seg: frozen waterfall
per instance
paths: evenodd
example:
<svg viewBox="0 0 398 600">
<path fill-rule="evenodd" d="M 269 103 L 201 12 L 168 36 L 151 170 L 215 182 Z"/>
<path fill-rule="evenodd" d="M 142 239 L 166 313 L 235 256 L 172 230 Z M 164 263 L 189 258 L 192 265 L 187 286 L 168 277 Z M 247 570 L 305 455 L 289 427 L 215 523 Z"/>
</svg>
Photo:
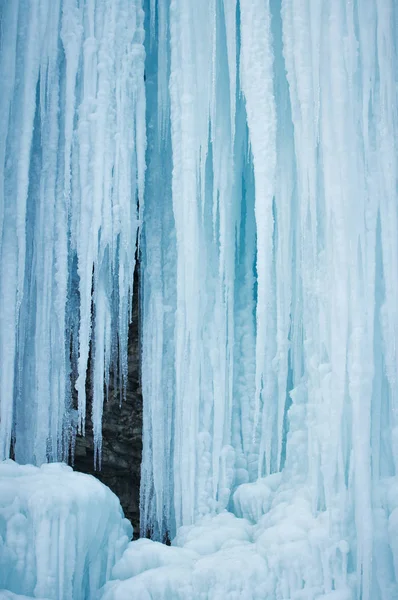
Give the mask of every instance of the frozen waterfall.
<svg viewBox="0 0 398 600">
<path fill-rule="evenodd" d="M 0 399 L 0 455 L 8 458 L 12 439 L 16 461 L 38 463 L 67 458 L 77 428 L 84 433 L 86 414 L 86 378 L 90 347 L 93 355 L 93 424 L 97 455 L 101 453 L 101 424 L 104 384 L 119 354 L 121 388 L 127 375 L 127 333 L 130 313 L 138 225 L 143 205 L 145 165 L 144 14 L 139 0 L 10 0 L 0 2 L 0 79 L 3 83 L 0 98 Z M 77 402 L 71 387 L 76 387 Z"/>
<path fill-rule="evenodd" d="M 143 236 L 143 369 L 145 424 L 142 494 L 142 533 L 152 526 L 157 537 L 225 509 L 255 521 L 283 501 L 292 505 L 304 498 L 309 519 L 322 520 L 324 529 L 317 542 L 312 540 L 313 558 L 326 582 L 325 593 L 348 585 L 347 572 L 356 573 L 356 595 L 363 600 L 398 598 L 393 562 L 398 565 L 396 534 L 397 481 L 398 261 L 397 136 L 397 7 L 394 1 L 239 0 L 192 2 L 159 0 L 153 3 L 147 42 L 148 159 Z M 297 582 L 274 598 L 291 598 L 306 580 L 301 564 Z M 267 492 L 267 476 L 281 472 L 281 481 L 273 492 Z M 262 492 L 249 484 L 259 479 L 265 483 Z M 293 567 L 281 561 L 279 574 Z"/>
<path fill-rule="evenodd" d="M 127 376 L 127 338 L 137 243 L 141 258 L 142 380 L 144 404 L 144 427 L 141 496 L 142 536 L 150 532 L 155 539 L 175 538 L 172 550 L 144 540 L 131 544 L 104 593 L 107 600 L 127 597 L 127 589 L 140 598 L 257 598 L 265 600 L 398 600 L 398 138 L 398 5 L 396 0 L 144 0 L 0 0 L 0 446 L 3 459 L 13 451 L 18 462 L 40 463 L 66 458 L 77 430 L 85 432 L 86 370 L 92 363 L 93 419 L 96 453 L 100 458 L 102 403 L 110 372 L 118 366 L 121 392 Z"/>
</svg>

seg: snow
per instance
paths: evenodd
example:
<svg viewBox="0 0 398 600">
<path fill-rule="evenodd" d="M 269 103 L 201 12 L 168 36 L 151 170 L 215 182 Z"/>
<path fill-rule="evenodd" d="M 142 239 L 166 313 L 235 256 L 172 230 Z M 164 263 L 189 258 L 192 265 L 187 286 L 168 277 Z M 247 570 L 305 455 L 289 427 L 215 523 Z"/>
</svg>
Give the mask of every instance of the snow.
<svg viewBox="0 0 398 600">
<path fill-rule="evenodd" d="M 130 543 L 120 560 L 113 569 L 111 578 L 102 590 L 104 600 L 117 600 L 129 596 L 164 600 L 192 598 L 261 600 L 275 598 L 302 600 L 355 600 L 355 580 L 348 570 L 349 541 L 341 535 L 341 530 L 330 528 L 332 510 L 313 512 L 312 507 L 312 489 L 300 476 L 300 460 L 290 460 L 282 473 L 275 473 L 254 482 L 240 485 L 233 494 L 233 512 L 223 511 L 198 518 L 194 524 L 180 527 L 170 547 L 144 539 Z M 292 410 L 292 421 L 287 450 L 300 449 L 298 440 L 302 423 Z M 386 491 L 394 505 L 398 488 L 396 480 L 384 483 Z"/>
<path fill-rule="evenodd" d="M 28 597 L 56 600 L 69 600 L 73 598 L 92 598 L 109 577 L 114 564 L 121 556 L 132 534 L 131 524 L 124 518 L 118 498 L 105 486 L 92 476 L 72 472 L 71 468 L 61 463 L 54 463 L 37 468 L 31 465 L 21 466 L 10 460 L 0 462 L 0 590 L 0 597 L 9 600 Z"/>
<path fill-rule="evenodd" d="M 274 496 L 271 511 L 252 525 L 246 518 L 238 518 L 227 512 L 211 517 L 205 517 L 192 526 L 180 528 L 171 548 L 145 539 L 130 543 L 122 558 L 114 567 L 111 580 L 104 586 L 103 599 L 110 600 L 131 596 L 156 599 L 203 598 L 213 599 L 230 598 L 264 599 L 268 598 L 321 599 L 351 600 L 355 597 L 346 576 L 348 544 L 341 540 L 335 543 L 328 536 L 327 515 L 322 515 L 315 519 L 311 513 L 309 490 L 290 490 Z M 332 593 L 333 588 L 340 590 Z"/>
</svg>

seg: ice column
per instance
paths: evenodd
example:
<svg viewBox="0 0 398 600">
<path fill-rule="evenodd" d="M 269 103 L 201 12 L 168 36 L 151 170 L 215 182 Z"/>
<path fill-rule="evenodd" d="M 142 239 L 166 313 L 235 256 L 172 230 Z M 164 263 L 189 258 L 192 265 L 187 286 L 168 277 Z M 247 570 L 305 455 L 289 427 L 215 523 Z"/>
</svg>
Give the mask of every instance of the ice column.
<svg viewBox="0 0 398 600">
<path fill-rule="evenodd" d="M 397 130 L 397 9 L 392 1 L 341 2 L 210 0 L 200 2 L 152 2 L 147 11 L 153 34 L 148 62 L 154 74 L 148 122 L 153 123 L 153 166 L 149 166 L 149 181 L 163 181 L 161 200 L 154 186 L 147 186 L 145 218 L 144 331 L 144 378 L 145 429 L 143 471 L 144 525 L 160 537 L 209 513 L 231 508 L 231 493 L 238 485 L 281 471 L 284 486 L 304 488 L 315 518 L 326 519 L 329 539 L 349 550 L 348 568 L 355 574 L 355 594 L 361 599 L 388 598 L 396 578 L 390 567 L 397 556 L 394 542 L 396 499 L 397 429 L 396 425 L 398 313 L 396 305 L 398 273 Z M 330 575 L 324 574 L 324 594 L 333 590 Z M 156 254 L 154 240 L 161 230 L 162 250 Z M 296 427 L 287 444 L 289 419 Z M 164 481 L 172 481 L 165 494 Z"/>
<path fill-rule="evenodd" d="M 0 323 L 1 397 L 0 440 L 2 457 L 9 456 L 12 437 L 16 460 L 39 463 L 67 457 L 75 427 L 84 432 L 86 417 L 86 387 L 87 369 L 91 363 L 93 385 L 92 416 L 96 455 L 101 453 L 101 422 L 104 388 L 111 366 L 120 365 L 120 387 L 125 385 L 127 370 L 127 342 L 138 226 L 143 205 L 146 135 L 145 131 L 144 48 L 143 10 L 139 1 L 65 0 L 26 2 L 17 0 L 0 6 L 1 34 L 0 71 L 4 83 L 0 109 L 0 224 Z M 71 384 L 77 389 L 77 406 Z"/>
</svg>

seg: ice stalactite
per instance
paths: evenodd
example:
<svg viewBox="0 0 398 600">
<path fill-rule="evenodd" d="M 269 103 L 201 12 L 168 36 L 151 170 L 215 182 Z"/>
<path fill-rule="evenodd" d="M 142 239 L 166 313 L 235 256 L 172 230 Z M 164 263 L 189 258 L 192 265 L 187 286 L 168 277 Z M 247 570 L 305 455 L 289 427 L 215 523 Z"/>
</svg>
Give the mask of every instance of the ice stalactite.
<svg viewBox="0 0 398 600">
<path fill-rule="evenodd" d="M 147 156 L 162 156 L 167 193 L 162 196 L 162 211 L 173 211 L 167 222 L 169 255 L 157 287 L 158 322 L 153 312 L 143 313 L 143 332 L 151 330 L 151 345 L 144 341 L 145 371 L 144 405 L 148 416 L 143 466 L 144 528 L 153 529 L 158 537 L 228 508 L 246 517 L 256 504 L 249 494 L 261 495 L 253 482 L 264 481 L 276 510 L 283 497 L 294 506 L 299 497 L 321 529 L 317 555 L 322 565 L 311 584 L 322 593 L 350 589 L 360 599 L 396 597 L 396 576 L 376 559 L 377 547 L 391 566 L 395 550 L 393 545 L 396 460 L 397 329 L 396 286 L 398 272 L 397 187 L 396 7 L 393 2 L 308 2 L 304 0 L 245 2 L 210 0 L 199 4 L 176 1 L 155 3 L 152 44 L 147 63 L 154 71 L 154 88 L 148 88 L 149 123 L 154 125 Z M 311 585 L 299 568 L 297 583 L 275 584 L 284 598 Z M 165 297 L 175 285 L 175 308 L 168 315 L 167 360 L 163 338 Z M 168 381 L 167 395 L 175 400 L 156 404 L 154 372 L 158 383 Z M 155 274 L 143 282 L 144 306 L 149 300 Z M 169 496 L 156 488 L 158 475 L 170 482 Z M 156 203 L 156 191 L 147 187 L 146 207 Z M 171 137 L 165 135 L 165 116 L 170 111 Z M 145 238 L 143 253 L 150 266 L 150 248 Z M 166 445 L 158 446 L 158 429 L 162 428 Z M 162 60 L 167 69 L 169 88 L 167 92 Z M 146 237 L 154 240 L 148 220 Z M 271 511 L 266 529 L 277 514 Z M 155 214 L 144 210 L 144 220 Z M 280 569 L 288 569 L 281 556 Z M 156 88 L 156 102 L 149 99 Z"/>
<path fill-rule="evenodd" d="M 172 598 L 235 593 L 236 597 L 389 600 L 398 597 L 397 494 L 398 434 L 397 411 L 398 267 L 397 132 L 397 12 L 394 0 L 317 0 L 146 0 L 142 7 L 138 0 L 18 0 L 0 3 L 1 35 L 0 69 L 3 92 L 0 99 L 0 350 L 1 372 L 0 445 L 5 457 L 13 444 L 18 461 L 42 462 L 65 456 L 74 429 L 85 430 L 86 378 L 90 352 L 93 359 L 93 419 L 96 456 L 100 458 L 103 387 L 117 358 L 122 389 L 127 375 L 127 337 L 138 228 L 142 252 L 142 379 L 144 403 L 144 429 L 141 498 L 142 532 L 185 548 L 174 553 L 148 542 L 140 543 L 145 559 L 126 574 L 136 595 L 159 597 L 168 589 Z M 146 568 L 184 561 L 184 571 L 167 570 L 167 585 Z M 76 411 L 72 404 L 71 379 L 78 389 Z M 109 585 L 109 599 L 120 583 Z"/>
<path fill-rule="evenodd" d="M 38 463 L 67 457 L 76 426 L 84 433 L 86 418 L 86 382 L 90 347 L 93 355 L 93 425 L 97 456 L 101 454 L 101 422 L 104 387 L 111 365 L 116 366 L 119 356 L 121 388 L 125 385 L 127 373 L 127 337 L 130 314 L 138 226 L 144 203 L 145 151 L 146 141 L 144 76 L 144 14 L 139 1 L 69 0 L 18 1 L 1 4 L 1 78 L 4 83 L 1 101 L 1 190 L 0 349 L 2 369 L 0 435 L 2 457 L 9 456 L 12 437 L 17 461 Z M 72 399 L 71 380 L 76 382 L 78 404 L 76 412 Z"/>
</svg>

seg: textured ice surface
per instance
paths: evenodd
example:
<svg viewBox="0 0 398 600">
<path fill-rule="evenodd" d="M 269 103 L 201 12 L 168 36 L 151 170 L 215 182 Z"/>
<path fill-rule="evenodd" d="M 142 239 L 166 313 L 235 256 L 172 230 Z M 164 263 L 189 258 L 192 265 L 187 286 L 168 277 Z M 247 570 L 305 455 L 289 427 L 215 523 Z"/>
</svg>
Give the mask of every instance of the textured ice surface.
<svg viewBox="0 0 398 600">
<path fill-rule="evenodd" d="M 0 598 L 9 600 L 14 599 L 13 593 L 25 596 L 53 600 L 90 600 L 109 577 L 114 564 L 121 556 L 132 534 L 131 524 L 124 518 L 118 498 L 105 486 L 92 476 L 76 473 L 64 464 L 56 463 L 38 468 L 30 465 L 20 466 L 10 460 L 0 463 L 0 588 L 8 591 L 0 591 Z"/>
<path fill-rule="evenodd" d="M 200 598 L 211 600 L 276 600 L 355 600 L 355 579 L 348 570 L 349 548 L 343 525 L 331 529 L 330 524 L 332 514 L 330 509 L 314 511 L 312 505 L 312 489 L 298 474 L 293 461 L 286 464 L 283 473 L 275 473 L 254 482 L 240 485 L 233 494 L 231 510 L 201 517 L 192 525 L 180 527 L 171 547 L 143 539 L 129 544 L 123 556 L 113 569 L 111 579 L 103 589 L 103 600 L 122 600 L 130 596 L 150 600 L 196 600 Z M 296 442 L 292 424 L 287 447 L 292 453 Z M 394 598 L 394 587 L 389 587 L 390 597 Z M 389 541 L 393 546 L 393 536 L 390 532 Z M 397 481 L 393 481 L 394 489 L 398 491 Z"/>
<path fill-rule="evenodd" d="M 0 79 L 3 83 L 0 98 L 0 307 L 0 459 L 10 457 L 11 437 L 17 462 L 40 464 L 49 460 L 66 459 L 77 428 L 84 432 L 86 417 L 86 377 L 90 347 L 92 362 L 92 417 L 96 456 L 101 453 L 101 428 L 104 382 L 108 383 L 110 368 L 119 361 L 119 385 L 122 396 L 127 374 L 127 342 L 140 205 L 142 210 L 145 163 L 145 119 L 143 13 L 140 0 L 39 0 L 35 1 L 14 0 L 0 3 Z M 72 385 L 78 394 L 72 403 Z"/>
<path fill-rule="evenodd" d="M 191 526 L 181 527 L 171 547 L 143 539 L 129 544 L 122 558 L 113 568 L 111 580 L 107 583 L 99 596 L 103 600 L 123 600 L 130 597 L 146 600 L 241 600 L 354 600 L 358 597 L 356 591 L 356 578 L 349 568 L 350 546 L 337 529 L 331 532 L 330 523 L 331 515 L 329 511 L 314 513 L 311 507 L 311 489 L 299 483 L 295 486 L 276 475 L 271 475 L 257 482 L 240 486 L 234 494 L 234 505 L 238 518 L 230 512 L 204 517 Z M 398 496 L 398 483 L 395 479 L 380 482 L 384 499 L 389 505 L 390 517 L 388 523 L 378 522 L 378 555 L 376 559 L 377 578 L 383 595 L 378 596 L 387 600 L 397 598 L 394 571 L 390 563 L 389 552 L 397 561 L 397 519 L 395 509 Z"/>
<path fill-rule="evenodd" d="M 255 594 L 255 560 L 250 584 L 244 563 L 235 569 L 237 581 L 252 588 L 240 592 L 224 557 L 233 550 L 216 549 L 220 526 L 215 516 L 226 509 L 249 520 L 253 527 L 248 547 L 265 566 L 261 580 L 270 598 L 341 598 L 351 594 L 360 600 L 388 600 L 398 598 L 395 531 L 398 520 L 391 494 L 397 485 L 398 314 L 397 79 L 397 3 L 393 0 L 336 1 L 266 0 L 157 0 L 145 5 L 149 8 L 147 46 L 148 164 L 143 243 L 143 352 L 144 444 L 141 497 L 142 531 L 162 540 L 167 532 L 185 547 L 180 528 L 208 525 L 201 538 L 210 566 L 203 557 L 182 571 L 170 570 L 167 588 L 184 597 L 186 585 L 192 595 Z M 157 597 L 168 594 L 150 570 L 134 577 L 136 585 Z M 244 561 L 245 551 L 239 541 L 238 562 Z M 230 539 L 243 530 L 238 524 Z"/>
<path fill-rule="evenodd" d="M 297 498 L 292 502 L 277 500 L 267 519 L 255 524 L 226 512 L 214 517 L 205 517 L 193 526 L 181 529 L 175 541 L 176 547 L 162 546 L 155 542 L 132 542 L 112 573 L 114 581 L 106 583 L 102 599 L 107 600 L 122 600 L 129 597 L 157 600 L 180 600 L 205 598 L 211 600 L 233 599 L 260 600 L 282 599 L 318 600 L 322 599 L 352 600 L 355 596 L 346 579 L 344 569 L 347 558 L 347 546 L 343 541 L 334 546 L 328 538 L 326 518 L 312 518 L 308 499 L 297 489 Z M 323 593 L 325 587 L 330 590 L 330 596 Z M 339 588 L 331 594 L 334 585 Z"/>
<path fill-rule="evenodd" d="M 120 358 L 120 379 L 125 382 L 127 336 L 138 225 L 141 239 L 142 378 L 144 427 L 141 497 L 141 533 L 161 540 L 175 537 L 176 551 L 148 542 L 132 545 L 104 592 L 124 599 L 131 586 L 136 597 L 265 597 L 281 599 L 398 600 L 398 549 L 398 360 L 397 37 L 398 10 L 396 0 L 145 0 L 145 21 L 140 0 L 17 0 L 0 2 L 0 367 L 0 453 L 8 457 L 12 446 L 19 462 L 43 462 L 66 456 L 77 427 L 84 430 L 87 364 L 92 365 L 94 438 L 100 454 L 103 392 L 110 368 Z M 144 96 L 144 28 L 146 35 L 146 100 Z M 77 403 L 72 402 L 71 382 L 77 389 Z"/>
</svg>

